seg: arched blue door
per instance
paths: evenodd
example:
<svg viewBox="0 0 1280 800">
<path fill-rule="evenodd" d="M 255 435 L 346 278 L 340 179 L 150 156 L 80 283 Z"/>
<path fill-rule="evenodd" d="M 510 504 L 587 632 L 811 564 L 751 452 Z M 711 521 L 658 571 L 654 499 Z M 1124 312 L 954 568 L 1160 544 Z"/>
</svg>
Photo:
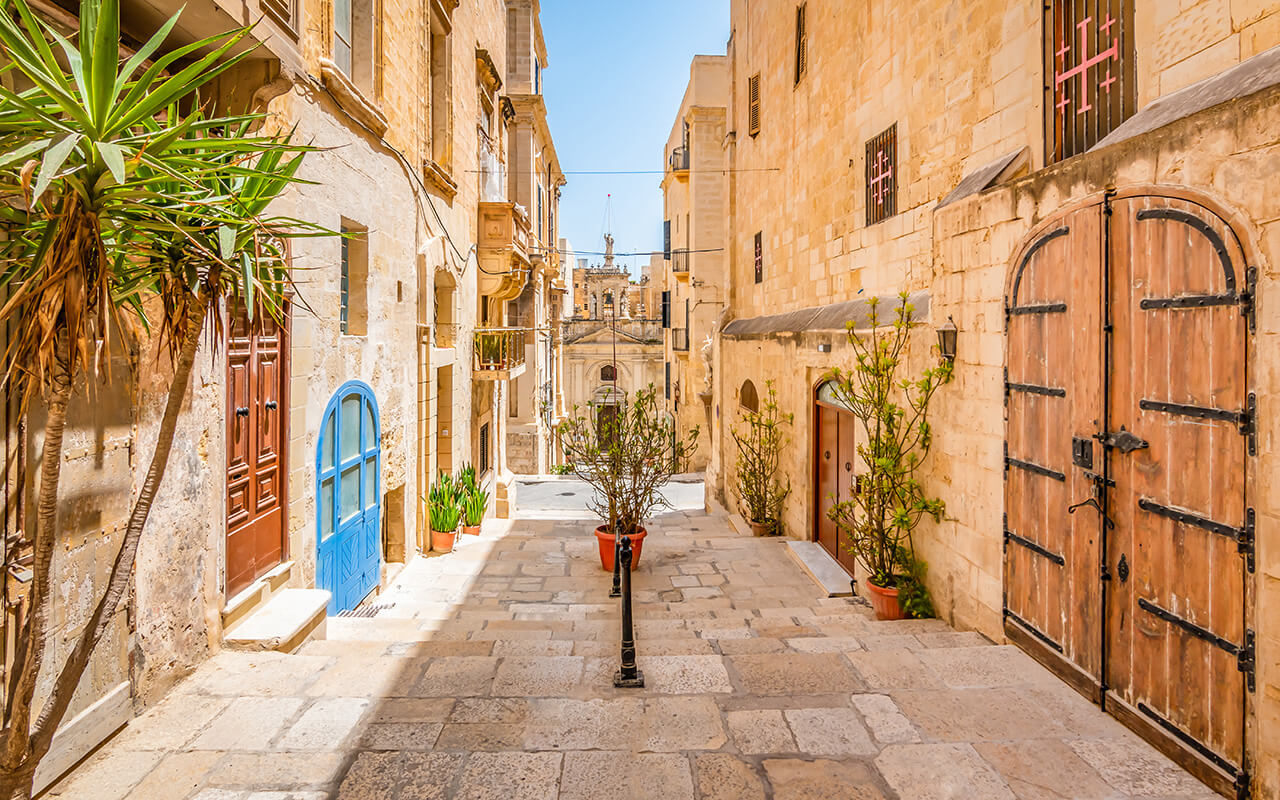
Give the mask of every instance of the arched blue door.
<svg viewBox="0 0 1280 800">
<path fill-rule="evenodd" d="M 340 387 L 328 404 L 322 422 L 317 455 L 317 586 L 332 593 L 328 609 L 330 616 L 356 607 L 378 583 L 381 563 L 380 434 L 377 405 L 371 388 L 362 382 L 352 381 Z"/>
</svg>

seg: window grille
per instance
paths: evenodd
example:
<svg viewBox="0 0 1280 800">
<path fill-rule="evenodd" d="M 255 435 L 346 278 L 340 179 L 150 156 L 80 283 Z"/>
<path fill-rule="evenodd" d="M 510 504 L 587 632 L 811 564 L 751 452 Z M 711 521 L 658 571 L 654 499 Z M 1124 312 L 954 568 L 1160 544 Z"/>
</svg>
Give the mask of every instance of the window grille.
<svg viewBox="0 0 1280 800">
<path fill-rule="evenodd" d="M 1054 162 L 1085 152 L 1132 115 L 1136 106 L 1135 62 L 1133 36 L 1134 0 L 1053 0 L 1045 4 L 1046 117 L 1048 121 L 1046 141 L 1047 161 Z"/>
<path fill-rule="evenodd" d="M 866 143 L 866 225 L 873 225 L 896 214 L 896 190 L 898 181 L 896 159 L 896 123 L 889 128 Z"/>
<path fill-rule="evenodd" d="M 490 467 L 490 423 L 485 423 L 481 425 L 479 433 L 479 473 L 482 475 L 488 472 Z"/>
<path fill-rule="evenodd" d="M 760 131 L 760 75 L 758 73 L 748 78 L 747 94 L 748 98 L 748 131 L 751 136 L 757 135 Z"/>
<path fill-rule="evenodd" d="M 757 285 L 763 281 L 763 259 L 762 232 L 757 232 L 754 237 L 754 281 Z"/>
</svg>

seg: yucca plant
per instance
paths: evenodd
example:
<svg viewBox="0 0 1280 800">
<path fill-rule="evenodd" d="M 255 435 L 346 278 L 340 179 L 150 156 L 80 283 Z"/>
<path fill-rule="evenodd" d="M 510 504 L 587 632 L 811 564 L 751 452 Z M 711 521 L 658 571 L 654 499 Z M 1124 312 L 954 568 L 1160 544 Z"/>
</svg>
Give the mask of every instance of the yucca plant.
<svg viewBox="0 0 1280 800">
<path fill-rule="evenodd" d="M 257 117 L 211 117 L 201 105 L 196 91 L 249 53 L 233 54 L 248 29 L 207 38 L 161 54 L 160 49 L 177 22 L 176 14 L 122 64 L 118 0 L 83 0 L 77 45 L 35 17 L 25 0 L 0 0 L 0 55 L 19 89 L 0 88 L 0 286 L 8 293 L 0 318 L 18 320 L 17 332 L 3 353 L 3 389 L 28 403 L 39 398 L 47 410 L 35 526 L 28 534 L 33 574 L 0 733 L 0 798 L 29 798 L 36 766 L 47 752 L 92 654 L 127 589 L 140 537 L 163 477 L 200 336 L 224 299 L 235 299 L 249 309 L 279 313 L 287 288 L 283 241 L 292 235 L 324 232 L 291 219 L 263 217 L 266 206 L 292 183 L 304 150 L 283 138 L 248 133 Z M 31 720 L 35 684 L 45 664 L 51 607 L 51 563 L 57 536 L 57 503 L 64 430 L 71 396 L 84 379 L 106 377 L 114 332 L 151 332 L 172 358 L 173 375 L 153 454 L 101 598 L 59 670 L 37 719 Z M 146 317 L 153 298 L 160 298 L 160 320 Z"/>
<path fill-rule="evenodd" d="M 477 526 L 481 525 L 488 506 L 489 496 L 487 491 L 475 486 L 463 499 L 464 524 L 468 526 Z"/>
<path fill-rule="evenodd" d="M 458 473 L 457 480 L 457 485 L 461 488 L 463 497 L 474 492 L 478 487 L 476 471 L 473 465 L 469 462 L 464 464 Z"/>
<path fill-rule="evenodd" d="M 443 533 L 453 532 L 458 528 L 462 513 L 462 509 L 457 497 L 452 478 L 445 473 L 441 473 L 436 481 L 430 488 L 427 500 L 431 530 Z"/>
</svg>

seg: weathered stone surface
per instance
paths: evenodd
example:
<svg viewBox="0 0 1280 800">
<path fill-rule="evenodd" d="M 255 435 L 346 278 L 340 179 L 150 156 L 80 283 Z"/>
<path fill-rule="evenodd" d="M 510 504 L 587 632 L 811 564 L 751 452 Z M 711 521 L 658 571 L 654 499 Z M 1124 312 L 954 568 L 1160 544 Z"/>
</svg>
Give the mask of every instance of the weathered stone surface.
<svg viewBox="0 0 1280 800">
<path fill-rule="evenodd" d="M 677 755 L 607 751 L 571 752 L 565 754 L 559 800 L 596 800 L 600 798 L 647 798 L 677 800 L 693 800 L 693 784 L 688 757 Z"/>
<path fill-rule="evenodd" d="M 530 721 L 525 736 L 525 746 L 530 749 L 571 750 L 583 750 L 603 747 L 638 729 L 644 717 L 644 708 L 642 700 L 631 698 L 605 700 L 599 699 L 584 701 L 566 699 L 533 701 Z"/>
<path fill-rule="evenodd" d="M 861 762 L 849 761 L 784 759 L 770 759 L 763 762 L 765 772 L 772 787 L 774 800 L 830 800 L 837 798 L 852 800 L 885 800 L 886 796 L 877 786 L 874 772 Z"/>
<path fill-rule="evenodd" d="M 646 690 L 650 692 L 672 694 L 728 693 L 733 691 L 722 657 L 713 655 L 655 655 L 639 657 L 638 664 L 646 679 Z"/>
<path fill-rule="evenodd" d="M 338 697 L 321 699 L 305 710 L 279 741 L 277 746 L 286 750 L 327 750 L 341 747 L 360 721 L 371 703 L 367 698 Z"/>
<path fill-rule="evenodd" d="M 132 800 L 170 800 L 175 797 L 184 797 L 202 784 L 210 769 L 223 757 L 224 753 L 209 751 L 176 752 L 167 756 L 137 785 L 127 795 Z"/>
<path fill-rule="evenodd" d="M 445 657 L 432 660 L 414 690 L 414 694 L 421 696 L 466 697 L 488 694 L 499 659 L 492 657 L 463 657 Z"/>
<path fill-rule="evenodd" d="M 1094 769 L 1077 756 L 1068 744 L 1059 740 L 1045 739 L 1014 742 L 990 742 L 974 744 L 975 750 L 1002 775 L 1019 800 L 1056 800 L 1069 797 L 1073 800 L 1104 800 L 1115 796 L 1115 790 L 1100 778 Z"/>
<path fill-rule="evenodd" d="M 1011 646 L 984 646 L 925 649 L 917 653 L 919 659 L 939 676 L 945 685 L 951 688 L 979 688 L 1025 684 L 1056 682 L 1050 673 L 1023 652 Z"/>
<path fill-rule="evenodd" d="M 803 654 L 781 653 L 734 656 L 728 659 L 732 669 L 736 672 L 743 691 L 748 694 L 769 695 L 812 694 L 860 691 L 863 687 L 841 656 L 834 654 Z"/>
<path fill-rule="evenodd" d="M 303 705 L 302 699 L 283 697 L 245 697 L 236 699 L 192 742 L 191 747 L 198 750 L 264 750 Z"/>
<path fill-rule="evenodd" d="M 935 673 L 921 663 L 916 653 L 906 650 L 877 650 L 873 652 L 851 652 L 846 656 L 869 689 L 875 690 L 908 688 L 916 689 L 941 687 L 941 681 Z"/>
<path fill-rule="evenodd" d="M 733 742 L 739 752 L 746 755 L 792 753 L 797 751 L 796 743 L 786 723 L 781 710 L 772 709 L 756 710 L 728 711 L 725 716 Z"/>
<path fill-rule="evenodd" d="M 972 689 L 964 690 L 893 691 L 892 697 L 902 712 L 929 738 L 945 741 L 974 741 L 1063 736 L 1066 732 L 1060 724 L 1031 703 L 1029 696 L 1015 689 Z"/>
<path fill-rule="evenodd" d="M 584 659 L 580 656 L 557 656 L 553 657 L 507 657 L 502 660 L 493 683 L 491 693 L 495 696 L 532 697 L 565 696 L 581 681 Z"/>
<path fill-rule="evenodd" d="M 503 752 L 499 753 L 474 753 L 468 759 L 458 782 L 457 800 L 543 800 L 556 797 L 561 769 L 562 753 L 535 753 Z"/>
<path fill-rule="evenodd" d="M 987 800 L 1015 800 L 1015 796 L 996 771 L 987 764 L 969 744 L 905 744 L 888 746 L 875 759 L 874 763 L 890 787 L 902 797 L 917 800 L 955 800 L 959 798 L 983 798 Z"/>
<path fill-rule="evenodd" d="M 785 717 L 793 733 L 800 752 L 818 755 L 839 757 L 874 754 L 878 748 L 871 740 L 866 727 L 857 711 L 851 708 L 810 708 L 784 711 Z"/>
<path fill-rule="evenodd" d="M 876 740 L 883 744 L 913 742 L 920 740 L 919 734 L 888 695 L 874 694 L 859 694 L 853 696 L 852 703 L 861 714 L 864 721 Z"/>
<path fill-rule="evenodd" d="M 211 786 L 235 786 L 258 789 L 291 789 L 322 787 L 334 782 L 340 777 L 347 757 L 342 753 L 298 753 L 256 753 L 230 754 L 210 771 L 208 781 Z"/>
<path fill-rule="evenodd" d="M 1069 740 L 1068 744 L 1072 750 L 1112 787 L 1131 795 L 1166 795 L 1181 794 L 1212 797 L 1205 787 L 1179 767 L 1156 753 L 1146 744 L 1127 736 L 1122 738 Z"/>
<path fill-rule="evenodd" d="M 365 728 L 360 736 L 359 745 L 361 749 L 391 751 L 430 750 L 434 748 L 443 726 L 441 723 L 372 723 Z"/>
<path fill-rule="evenodd" d="M 691 750 L 716 750 L 727 743 L 719 709 L 714 699 L 707 697 L 686 696 L 682 697 L 659 697 L 646 700 L 642 726 L 639 732 L 639 749 L 661 752 L 673 752 Z"/>
<path fill-rule="evenodd" d="M 754 768 L 749 764 L 730 755 L 719 753 L 702 753 L 694 757 L 696 775 L 698 800 L 765 800 L 765 791 L 762 783 Z"/>
</svg>

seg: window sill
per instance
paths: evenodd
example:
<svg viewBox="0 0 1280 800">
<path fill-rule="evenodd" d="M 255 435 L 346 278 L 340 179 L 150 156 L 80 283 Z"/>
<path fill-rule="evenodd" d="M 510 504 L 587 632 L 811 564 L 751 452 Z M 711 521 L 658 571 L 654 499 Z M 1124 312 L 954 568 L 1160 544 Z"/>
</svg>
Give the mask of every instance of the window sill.
<svg viewBox="0 0 1280 800">
<path fill-rule="evenodd" d="M 382 137 L 388 129 L 388 121 L 376 104 L 370 101 L 342 70 L 330 59 L 320 58 L 321 77 L 325 87 L 337 101 L 340 107 L 377 136 Z"/>
<path fill-rule="evenodd" d="M 458 186 L 449 173 L 445 168 L 433 161 L 428 160 L 423 163 L 422 170 L 424 180 L 438 190 L 444 195 L 446 200 L 452 201 L 458 190 Z"/>
</svg>

